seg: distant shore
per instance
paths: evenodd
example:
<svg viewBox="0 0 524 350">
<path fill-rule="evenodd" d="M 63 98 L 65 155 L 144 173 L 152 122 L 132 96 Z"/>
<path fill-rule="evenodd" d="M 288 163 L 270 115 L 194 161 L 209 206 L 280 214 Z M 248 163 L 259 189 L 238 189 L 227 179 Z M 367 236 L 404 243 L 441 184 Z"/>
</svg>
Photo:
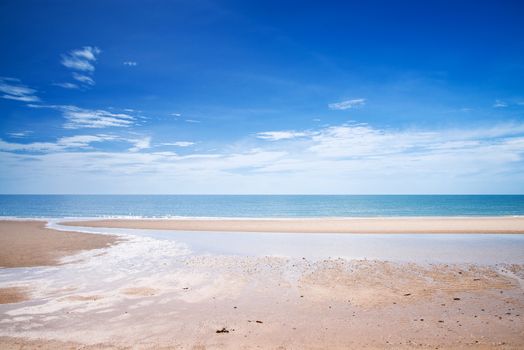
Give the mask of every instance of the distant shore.
<svg viewBox="0 0 524 350">
<path fill-rule="evenodd" d="M 194 218 L 160 219 L 109 219 L 78 221 L 63 221 L 62 225 L 71 226 L 99 227 L 112 228 L 141 229 L 195 231 L 242 232 L 270 232 L 293 233 L 369 233 L 384 234 L 388 233 L 437 234 L 465 233 L 472 234 L 524 234 L 524 217 L 393 217 L 371 218 L 318 218 L 262 219 L 224 218 L 218 219 L 208 218 L 204 219 Z"/>
</svg>

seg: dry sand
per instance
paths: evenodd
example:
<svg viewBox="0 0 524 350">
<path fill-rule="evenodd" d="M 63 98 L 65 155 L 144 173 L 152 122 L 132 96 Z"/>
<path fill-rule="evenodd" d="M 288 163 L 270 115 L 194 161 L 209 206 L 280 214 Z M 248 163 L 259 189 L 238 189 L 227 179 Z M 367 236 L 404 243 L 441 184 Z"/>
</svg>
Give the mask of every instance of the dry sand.
<svg viewBox="0 0 524 350">
<path fill-rule="evenodd" d="M 60 263 L 60 258 L 69 255 L 74 254 L 82 250 L 86 250 L 102 248 L 106 247 L 117 242 L 117 236 L 87 234 L 83 233 L 52 230 L 45 227 L 46 222 L 38 221 L 0 221 L 0 267 L 24 267 L 48 265 L 56 265 Z"/>
<path fill-rule="evenodd" d="M 162 230 L 205 231 L 258 232 L 320 233 L 520 233 L 524 233 L 524 217 L 432 217 L 408 218 L 339 218 L 305 219 L 190 219 L 126 220 L 122 219 L 64 222 L 63 225 L 97 227 L 149 229 Z"/>
</svg>

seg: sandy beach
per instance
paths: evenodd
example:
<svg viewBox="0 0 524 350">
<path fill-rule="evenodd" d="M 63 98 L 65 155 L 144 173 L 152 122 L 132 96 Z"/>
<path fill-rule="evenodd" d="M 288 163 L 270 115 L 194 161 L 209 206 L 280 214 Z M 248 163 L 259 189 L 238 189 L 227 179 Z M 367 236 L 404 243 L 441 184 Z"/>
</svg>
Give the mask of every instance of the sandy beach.
<svg viewBox="0 0 524 350">
<path fill-rule="evenodd" d="M 334 257 L 322 259 L 303 257 L 196 254 L 188 246 L 176 241 L 126 236 L 116 245 L 114 236 L 82 234 L 92 249 L 58 260 L 67 263 L 57 266 L 0 269 L 0 293 L 5 303 L 0 305 L 0 348 L 5 349 L 37 348 L 44 349 L 256 349 L 343 349 L 352 348 L 435 349 L 516 349 L 524 347 L 524 263 L 474 264 L 416 263 L 375 260 L 351 260 Z M 15 228 L 20 232 L 74 236 L 81 233 L 53 231 L 36 222 L 1 222 L 3 242 L 19 239 L 7 234 Z M 45 238 L 39 243 L 49 256 L 58 249 L 52 238 Z M 6 254 L 6 245 L 1 245 L 2 256 Z"/>
<path fill-rule="evenodd" d="M 0 267 L 22 267 L 55 265 L 59 264 L 62 257 L 74 254 L 83 250 L 100 249 L 116 243 L 119 237 L 108 235 L 97 235 L 74 232 L 69 232 L 52 230 L 45 227 L 46 222 L 42 221 L 0 221 Z"/>
<path fill-rule="evenodd" d="M 123 220 L 119 219 L 65 222 L 64 225 L 91 227 L 124 228 L 166 230 L 199 231 L 257 232 L 319 233 L 455 233 L 524 233 L 524 217 L 419 217 L 406 218 L 402 217 L 394 218 L 349 218 L 289 219 L 152 219 Z"/>
</svg>

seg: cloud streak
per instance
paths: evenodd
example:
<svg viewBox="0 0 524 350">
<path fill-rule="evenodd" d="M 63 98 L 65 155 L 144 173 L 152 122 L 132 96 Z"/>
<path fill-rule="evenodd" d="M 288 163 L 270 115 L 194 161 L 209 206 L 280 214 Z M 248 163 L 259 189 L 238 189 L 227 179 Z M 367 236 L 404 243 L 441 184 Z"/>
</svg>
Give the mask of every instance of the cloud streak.
<svg viewBox="0 0 524 350">
<path fill-rule="evenodd" d="M 68 82 L 63 82 L 65 83 L 53 83 L 54 86 L 63 87 L 61 88 L 70 89 L 78 89 L 81 87 L 76 84 Z"/>
<path fill-rule="evenodd" d="M 162 143 L 159 145 L 166 146 L 184 147 L 189 147 L 195 144 L 195 142 L 185 141 L 177 141 L 175 142 Z"/>
<path fill-rule="evenodd" d="M 95 84 L 95 81 L 89 76 L 73 72 L 73 74 L 72 75 L 75 80 L 83 84 L 89 85 L 91 86 Z"/>
<path fill-rule="evenodd" d="M 273 141 L 286 140 L 302 137 L 304 137 L 310 135 L 310 133 L 308 132 L 286 131 L 268 131 L 266 132 L 260 132 L 256 134 L 256 137 L 263 140 Z"/>
<path fill-rule="evenodd" d="M 504 108 L 508 107 L 508 103 L 504 101 L 500 100 L 496 100 L 493 106 L 495 108 Z"/>
<path fill-rule="evenodd" d="M 36 108 L 48 108 L 60 111 L 66 120 L 65 124 L 62 126 L 66 129 L 97 128 L 120 127 L 129 127 L 135 124 L 137 118 L 127 113 L 115 113 L 100 109 L 90 109 L 82 108 L 72 105 L 48 105 L 30 104 L 29 107 Z"/>
<path fill-rule="evenodd" d="M 91 46 L 85 46 L 80 49 L 73 50 L 61 56 L 61 64 L 65 67 L 73 71 L 72 74 L 73 79 L 77 82 L 75 84 L 68 82 L 53 84 L 68 89 L 84 87 L 90 87 L 96 84 L 92 76 L 95 70 L 95 64 L 101 52 L 99 48 Z"/>
<path fill-rule="evenodd" d="M 2 98 L 12 100 L 24 102 L 37 102 L 41 100 L 36 95 L 36 90 L 28 87 L 21 83 L 19 79 L 4 77 L 0 77 L 0 92 L 3 93 Z"/>
<path fill-rule="evenodd" d="M 67 121 L 64 125 L 64 128 L 69 129 L 92 128 L 123 127 L 128 127 L 134 124 L 135 118 L 125 113 L 114 113 L 103 110 L 84 109 L 74 106 L 61 106 L 60 109 Z"/>
<path fill-rule="evenodd" d="M 69 149 L 84 149 L 90 147 L 92 143 L 117 140 L 117 137 L 110 135 L 99 134 L 97 135 L 79 135 L 59 138 L 56 142 L 44 142 L 22 143 L 12 143 L 4 141 L 0 139 L 0 150 L 14 152 L 20 151 L 35 152 L 57 152 Z"/>
<path fill-rule="evenodd" d="M 328 108 L 332 110 L 345 110 L 354 108 L 359 107 L 365 105 L 366 101 L 366 99 L 362 98 L 357 98 L 359 99 L 354 99 L 342 101 L 341 102 L 333 103 L 328 104 Z"/>
<path fill-rule="evenodd" d="M 88 46 L 83 47 L 83 48 L 70 51 L 66 54 L 62 55 L 61 60 L 62 65 L 70 69 L 79 71 L 88 72 L 92 72 L 95 70 L 94 63 L 97 59 L 101 51 L 96 47 Z"/>
</svg>

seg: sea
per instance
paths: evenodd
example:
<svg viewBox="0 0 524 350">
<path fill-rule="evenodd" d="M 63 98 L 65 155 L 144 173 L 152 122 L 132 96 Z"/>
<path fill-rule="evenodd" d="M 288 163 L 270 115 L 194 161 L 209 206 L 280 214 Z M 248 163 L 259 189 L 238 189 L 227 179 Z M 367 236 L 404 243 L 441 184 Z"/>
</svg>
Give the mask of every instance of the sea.
<svg viewBox="0 0 524 350">
<path fill-rule="evenodd" d="M 524 195 L 0 195 L 0 216 L 5 217 L 36 218 L 77 218 L 81 217 L 164 218 L 187 217 L 212 218 L 303 218 L 326 217 L 411 217 L 434 216 L 524 216 Z"/>
</svg>

